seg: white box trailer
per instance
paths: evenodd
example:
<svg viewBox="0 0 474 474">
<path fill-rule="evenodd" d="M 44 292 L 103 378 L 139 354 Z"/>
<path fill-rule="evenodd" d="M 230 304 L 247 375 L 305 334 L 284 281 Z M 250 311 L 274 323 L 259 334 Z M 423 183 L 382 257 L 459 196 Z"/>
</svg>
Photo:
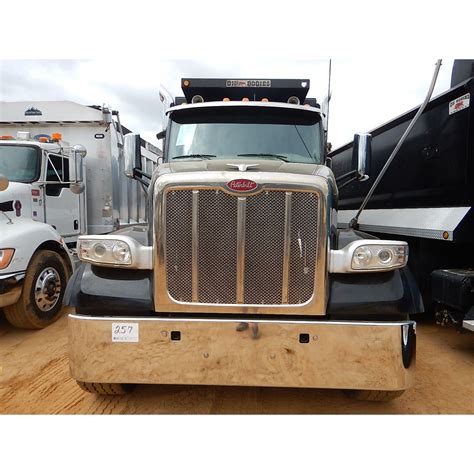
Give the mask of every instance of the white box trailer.
<svg viewBox="0 0 474 474">
<path fill-rule="evenodd" d="M 125 134 L 131 132 L 120 124 L 119 113 L 106 106 L 86 106 L 68 101 L 36 101 L 32 102 L 0 102 L 0 306 L 11 323 L 21 327 L 43 327 L 51 323 L 58 316 L 64 289 L 73 266 L 70 253 L 80 234 L 102 234 L 146 221 L 146 189 L 137 181 L 128 179 L 124 172 L 123 147 Z M 145 174 L 151 174 L 161 159 L 161 150 L 141 139 L 141 165 Z"/>
</svg>

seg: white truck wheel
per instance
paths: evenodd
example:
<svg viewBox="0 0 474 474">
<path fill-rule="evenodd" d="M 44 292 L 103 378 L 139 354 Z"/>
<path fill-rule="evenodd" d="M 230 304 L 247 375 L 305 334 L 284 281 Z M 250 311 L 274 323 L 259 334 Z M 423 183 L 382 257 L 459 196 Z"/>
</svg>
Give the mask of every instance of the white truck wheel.
<svg viewBox="0 0 474 474">
<path fill-rule="evenodd" d="M 4 308 L 6 319 L 15 327 L 29 329 L 41 329 L 55 321 L 60 317 L 62 308 L 62 300 L 70 272 L 65 262 L 58 253 L 47 250 L 40 250 L 34 254 L 27 269 L 20 298 L 16 304 Z"/>
</svg>

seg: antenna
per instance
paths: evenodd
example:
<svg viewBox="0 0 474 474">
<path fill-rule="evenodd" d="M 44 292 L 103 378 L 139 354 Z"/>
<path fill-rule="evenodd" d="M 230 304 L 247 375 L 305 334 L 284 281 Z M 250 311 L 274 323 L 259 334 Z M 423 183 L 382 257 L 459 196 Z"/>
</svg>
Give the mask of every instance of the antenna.
<svg viewBox="0 0 474 474">
<path fill-rule="evenodd" d="M 328 131 L 329 119 L 329 108 L 331 96 L 331 88 L 330 90 L 331 82 L 331 71 L 332 61 L 330 58 L 329 61 L 328 82 L 327 102 L 327 106 L 326 125 L 326 142 L 327 140 Z"/>
</svg>

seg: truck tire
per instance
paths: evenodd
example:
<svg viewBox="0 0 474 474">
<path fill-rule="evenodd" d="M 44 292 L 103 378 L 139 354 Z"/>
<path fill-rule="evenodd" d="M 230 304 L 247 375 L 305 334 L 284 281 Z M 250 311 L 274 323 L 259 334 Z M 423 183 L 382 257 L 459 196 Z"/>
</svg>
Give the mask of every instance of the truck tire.
<svg viewBox="0 0 474 474">
<path fill-rule="evenodd" d="M 133 390 L 133 385 L 128 384 L 108 383 L 96 383 L 76 381 L 80 388 L 85 391 L 96 394 L 105 395 L 121 395 L 129 393 Z"/>
<path fill-rule="evenodd" d="M 384 402 L 393 400 L 401 396 L 405 392 L 404 390 L 394 391 L 370 390 L 352 390 L 347 392 L 350 397 L 357 400 L 366 401 L 377 401 Z"/>
<path fill-rule="evenodd" d="M 34 254 L 27 269 L 20 298 L 16 304 L 4 308 L 5 317 L 15 327 L 27 329 L 42 329 L 55 321 L 62 315 L 62 301 L 68 279 L 70 275 L 70 271 L 64 260 L 58 253 L 47 250 L 40 250 Z"/>
</svg>

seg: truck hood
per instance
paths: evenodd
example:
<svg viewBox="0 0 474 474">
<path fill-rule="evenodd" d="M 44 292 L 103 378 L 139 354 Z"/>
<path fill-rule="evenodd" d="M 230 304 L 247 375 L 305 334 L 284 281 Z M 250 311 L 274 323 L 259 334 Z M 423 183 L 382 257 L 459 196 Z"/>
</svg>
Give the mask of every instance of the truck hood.
<svg viewBox="0 0 474 474">
<path fill-rule="evenodd" d="M 241 171 L 286 173 L 308 175 L 320 176 L 329 180 L 333 181 L 334 177 L 330 169 L 326 166 L 314 164 L 292 163 L 288 163 L 274 159 L 244 158 L 238 158 L 231 156 L 228 159 L 177 161 L 160 165 L 158 171 L 159 175 L 171 173 L 217 171 L 239 171 L 239 166 Z"/>
</svg>

